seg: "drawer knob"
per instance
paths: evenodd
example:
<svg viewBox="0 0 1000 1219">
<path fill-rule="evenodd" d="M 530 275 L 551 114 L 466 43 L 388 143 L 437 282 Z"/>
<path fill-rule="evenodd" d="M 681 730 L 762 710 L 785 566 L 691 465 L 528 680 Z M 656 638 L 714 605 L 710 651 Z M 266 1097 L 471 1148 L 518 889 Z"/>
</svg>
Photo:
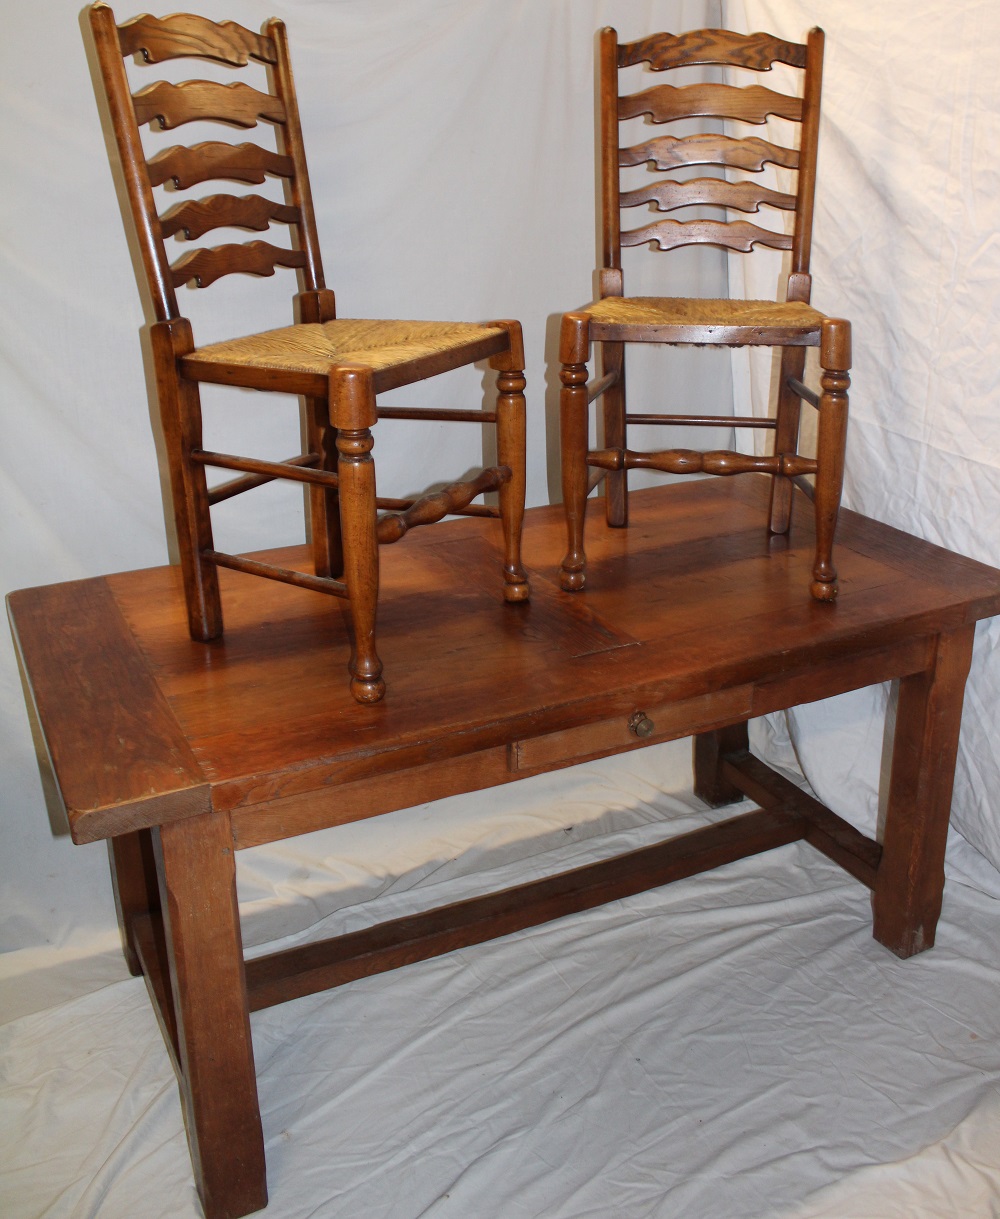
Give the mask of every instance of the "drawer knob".
<svg viewBox="0 0 1000 1219">
<path fill-rule="evenodd" d="M 628 727 L 630 732 L 638 738 L 643 739 L 652 735 L 655 730 L 655 726 L 652 720 L 642 711 L 636 711 L 630 717 L 628 721 Z"/>
</svg>

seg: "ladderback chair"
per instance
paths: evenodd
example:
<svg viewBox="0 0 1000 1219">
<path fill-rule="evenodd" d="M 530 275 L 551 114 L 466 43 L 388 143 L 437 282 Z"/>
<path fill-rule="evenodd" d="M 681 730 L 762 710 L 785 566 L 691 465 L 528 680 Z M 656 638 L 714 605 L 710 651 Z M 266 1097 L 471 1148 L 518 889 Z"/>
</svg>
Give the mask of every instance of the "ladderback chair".
<svg viewBox="0 0 1000 1219">
<path fill-rule="evenodd" d="M 584 520 L 588 493 L 604 479 L 607 523 L 624 527 L 628 517 L 627 470 L 724 475 L 755 471 L 772 476 L 769 529 L 780 534 L 789 529 L 793 479 L 815 496 L 816 546 L 811 593 L 819 601 L 833 601 L 838 591 L 831 551 L 842 490 L 850 363 L 850 323 L 825 316 L 810 305 L 810 255 L 824 35 L 813 28 L 805 44 L 794 44 L 763 33 L 743 35 L 723 30 L 700 30 L 678 35 L 663 33 L 620 45 L 615 29 L 605 28 L 599 35 L 599 92 L 603 263 L 599 270 L 599 300 L 564 315 L 560 334 L 562 470 L 569 547 L 561 568 L 561 585 L 572 592 L 585 584 Z M 782 349 L 778 394 L 773 417 L 718 417 L 696 410 L 670 415 L 626 410 L 624 345 L 631 343 L 777 347 Z M 645 245 L 663 251 L 703 244 L 745 254 L 760 246 L 790 253 L 790 267 L 784 301 L 626 296 L 623 279 L 621 248 Z M 703 452 L 680 448 L 641 453 L 628 448 L 628 423 L 767 428 L 774 432 L 773 453 L 762 457 L 725 450 Z M 629 68 L 657 73 L 704 64 L 739 70 L 739 77 L 769 72 L 776 62 L 801 71 L 801 93 L 790 97 L 756 83 L 658 84 L 625 95 L 619 84 Z M 799 130 L 796 148 L 745 135 L 743 124 L 764 124 L 770 114 L 789 121 Z M 655 134 L 633 146 L 621 147 L 620 123 L 645 116 L 654 126 L 686 120 L 679 134 Z M 819 409 L 815 458 L 799 453 L 800 401 Z M 589 449 L 588 404 L 603 395 L 603 448 Z M 808 347 L 819 347 L 822 394 L 816 394 L 802 381 Z M 794 192 L 773 189 L 760 180 L 767 164 L 795 172 Z M 644 205 L 655 212 L 652 222 L 623 229 L 621 210 Z M 601 374 L 590 380 L 587 365 L 592 343 L 601 345 Z M 622 182 L 622 170 L 644 166 L 651 172 L 639 186 Z M 758 214 L 762 208 L 779 222 L 768 227 Z"/>
<path fill-rule="evenodd" d="M 196 15 L 142 16 L 118 26 L 108 5 L 96 2 L 88 13 L 153 310 L 152 345 L 191 636 L 206 642 L 221 636 L 223 626 L 217 571 L 220 566 L 347 598 L 352 625 L 351 690 L 358 702 L 376 702 L 386 690 L 375 642 L 380 545 L 397 541 L 412 527 L 455 514 L 499 516 L 503 525 L 503 598 L 518 603 L 530 595 L 519 552 L 525 490 L 525 417 L 522 339 L 518 322 L 465 323 L 338 319 L 334 295 L 325 284 L 284 24 L 270 19 L 260 35 L 231 22 L 217 23 Z M 415 500 L 376 499 L 372 428 L 380 417 L 496 424 L 497 466 Z M 313 571 L 296 571 L 214 548 L 210 506 L 275 479 L 308 484 Z M 306 451 L 281 461 L 260 460 L 203 448 L 199 384 L 204 382 L 275 391 L 304 399 Z M 186 285 L 202 288 L 233 272 L 270 277 L 278 268 L 299 276 L 293 325 L 199 347 L 178 304 L 178 289 Z M 376 394 L 485 359 L 499 373 L 495 410 L 377 406 Z M 137 67 L 190 58 L 211 61 L 241 75 L 233 84 L 196 79 L 154 81 L 133 93 L 125 63 L 133 58 Z M 176 142 L 175 130 L 193 121 L 276 132 L 272 141 L 212 139 L 186 145 Z M 216 193 L 164 205 L 165 187 L 181 193 L 210 181 L 281 185 L 271 195 Z M 167 240 L 194 242 L 218 227 L 267 234 L 267 238 L 192 248 L 171 262 Z M 237 477 L 209 489 L 205 467 L 237 471 Z M 141 128 L 167 131 L 156 151 L 144 145 Z M 492 490 L 498 492 L 499 509 L 471 501 Z"/>
</svg>

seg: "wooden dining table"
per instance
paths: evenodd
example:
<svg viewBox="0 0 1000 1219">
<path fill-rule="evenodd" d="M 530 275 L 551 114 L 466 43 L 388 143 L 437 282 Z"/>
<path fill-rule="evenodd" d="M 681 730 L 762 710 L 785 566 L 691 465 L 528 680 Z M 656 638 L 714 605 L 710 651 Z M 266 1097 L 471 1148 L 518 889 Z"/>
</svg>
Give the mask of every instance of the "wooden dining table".
<svg viewBox="0 0 1000 1219">
<path fill-rule="evenodd" d="M 197 1186 L 208 1219 L 245 1215 L 267 1205 L 265 1160 L 250 1029 L 251 1011 L 513 931 L 803 839 L 872 890 L 873 936 L 902 958 L 931 947 L 942 901 L 944 856 L 963 699 L 977 621 L 1000 612 L 1000 572 L 848 511 L 841 512 L 835 554 L 841 594 L 829 605 L 808 594 L 814 541 L 809 504 L 798 503 L 789 535 L 768 534 L 766 477 L 695 480 L 632 494 L 628 529 L 609 529 L 594 511 L 587 525 L 588 587 L 569 594 L 557 582 L 566 533 L 560 506 L 527 513 L 523 548 L 533 590 L 529 603 L 504 604 L 494 577 L 502 545 L 497 523 L 479 518 L 447 520 L 382 553 L 378 635 L 389 686 L 383 702 L 360 706 L 348 691 L 349 624 L 341 604 L 306 590 L 221 571 L 225 635 L 209 645 L 189 639 L 178 568 L 161 567 L 17 591 L 7 600 L 47 791 L 77 844 L 107 840 L 116 902 L 128 965 L 144 976 L 177 1073 Z M 693 738 L 693 791 L 714 808 L 750 799 L 756 808 L 627 854 L 316 943 L 244 961 L 235 883 L 238 850 L 689 735 Z M 865 835 L 748 750 L 748 719 L 888 680 L 899 682 L 889 770 L 877 840 Z M 284 566 L 307 562 L 302 546 L 271 553 Z"/>
</svg>

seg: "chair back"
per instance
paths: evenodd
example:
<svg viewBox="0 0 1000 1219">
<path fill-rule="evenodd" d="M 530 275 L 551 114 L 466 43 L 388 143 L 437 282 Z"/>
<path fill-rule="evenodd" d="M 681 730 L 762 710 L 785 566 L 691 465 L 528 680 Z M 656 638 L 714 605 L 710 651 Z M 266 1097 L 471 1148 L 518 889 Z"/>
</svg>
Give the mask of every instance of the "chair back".
<svg viewBox="0 0 1000 1219">
<path fill-rule="evenodd" d="M 306 290 L 323 289 L 323 274 L 284 23 L 272 18 L 260 35 L 231 22 L 217 23 L 196 15 L 178 14 L 162 18 L 143 15 L 117 26 L 110 6 L 96 2 L 89 11 L 101 73 L 156 318 L 162 322 L 179 316 L 175 289 L 189 283 L 201 288 L 234 271 L 270 277 L 278 266 L 297 270 Z M 131 57 L 140 68 L 180 59 L 209 60 L 251 79 L 227 83 L 202 79 L 158 80 L 133 92 L 124 62 Z M 175 143 L 174 130 L 192 122 L 208 122 L 249 130 L 263 122 L 273 125 L 276 135 L 270 144 L 215 139 L 188 144 Z M 171 262 L 166 249 L 166 238 L 195 242 L 214 229 L 229 228 L 265 233 L 275 222 L 287 231 L 280 245 L 261 239 L 192 248 Z M 213 180 L 262 185 L 269 177 L 279 179 L 285 188 L 279 201 L 260 194 L 219 193 L 169 204 L 169 195 Z M 147 137 L 148 152 L 139 130 L 145 126 L 169 133 L 154 151 L 155 135 Z"/>
<path fill-rule="evenodd" d="M 763 33 L 743 35 L 724 30 L 698 30 L 680 35 L 662 33 L 620 45 L 615 29 L 601 30 L 599 51 L 604 267 L 621 269 L 621 247 L 646 245 L 663 250 L 701 244 L 749 254 L 756 245 L 791 251 L 792 272 L 809 272 L 824 34 L 813 28 L 806 44 L 794 44 Z M 765 73 L 776 62 L 801 70 L 804 78 L 800 96 L 783 95 L 757 83 L 744 86 L 720 83 L 659 84 L 628 95 L 619 91 L 623 71 L 645 63 L 655 73 L 697 65 L 716 65 Z M 757 137 L 734 138 L 719 131 L 724 120 L 763 125 L 771 114 L 799 125 L 798 147 L 784 147 Z M 662 134 L 630 147 L 621 147 L 619 123 L 644 116 L 653 124 L 669 124 L 681 120 L 705 120 L 691 125 L 703 129 L 681 135 Z M 718 209 L 719 219 L 658 218 L 650 224 L 622 231 L 621 209 L 651 204 L 657 212 L 672 212 L 695 207 Z M 753 178 L 769 164 L 797 172 L 795 193 L 774 190 Z M 742 217 L 759 211 L 761 206 L 795 213 L 791 234 L 782 223 L 776 231 Z M 657 172 L 637 188 L 623 188 L 621 170 L 646 164 Z M 712 167 L 715 177 L 692 176 L 692 167 Z M 730 220 L 733 209 L 742 215 Z"/>
</svg>

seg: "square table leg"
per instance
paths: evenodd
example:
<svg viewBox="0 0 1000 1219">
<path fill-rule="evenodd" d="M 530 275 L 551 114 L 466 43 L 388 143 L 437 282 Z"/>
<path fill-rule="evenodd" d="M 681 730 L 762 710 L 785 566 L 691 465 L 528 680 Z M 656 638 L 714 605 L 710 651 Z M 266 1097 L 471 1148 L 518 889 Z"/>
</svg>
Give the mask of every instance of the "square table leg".
<svg viewBox="0 0 1000 1219">
<path fill-rule="evenodd" d="M 932 664 L 927 669 L 900 679 L 888 796 L 882 838 L 882 852 L 873 893 L 874 937 L 904 959 L 933 945 L 942 902 L 945 852 L 965 685 L 971 662 L 974 628 L 972 624 L 937 637 Z"/>
<path fill-rule="evenodd" d="M 235 856 L 228 814 L 210 813 L 163 825 L 153 832 L 176 1030 L 180 1091 L 195 1178 L 207 1219 L 235 1219 L 267 1206 L 264 1148 L 251 1039 L 242 944 L 235 885 Z"/>
<path fill-rule="evenodd" d="M 694 794 L 711 807 L 715 808 L 742 801 L 746 798 L 744 792 L 730 781 L 723 772 L 723 762 L 725 754 L 745 752 L 749 750 L 748 725 L 745 720 L 722 728 L 695 734 L 693 741 L 693 762 Z"/>
<path fill-rule="evenodd" d="M 131 973 L 137 976 L 143 972 L 136 935 L 136 919 L 157 914 L 160 908 L 159 891 L 151 832 L 148 828 L 120 835 L 108 840 L 109 859 L 116 910 L 126 962 Z"/>
</svg>

